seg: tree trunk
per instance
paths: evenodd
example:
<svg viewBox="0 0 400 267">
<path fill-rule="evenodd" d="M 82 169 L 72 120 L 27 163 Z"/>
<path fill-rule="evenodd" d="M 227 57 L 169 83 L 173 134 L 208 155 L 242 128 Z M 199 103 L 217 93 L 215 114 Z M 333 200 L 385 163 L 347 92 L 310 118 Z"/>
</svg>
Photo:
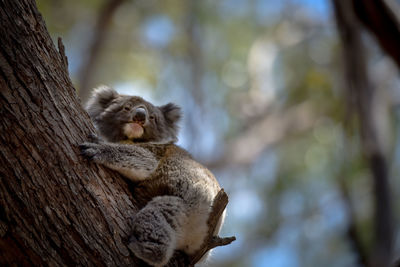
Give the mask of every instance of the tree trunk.
<svg viewBox="0 0 400 267">
<path fill-rule="evenodd" d="M 57 52 L 33 0 L 0 0 L 0 141 L 1 145 L 0 156 L 0 265 L 44 265 L 123 266 L 140 264 L 127 249 L 125 240 L 129 234 L 131 218 L 137 211 L 125 182 L 118 174 L 94 164 L 86 162 L 79 155 L 77 145 L 83 142 L 88 134 L 94 130 L 88 116 L 79 103 L 67 71 L 67 62 L 61 41 Z"/>
<path fill-rule="evenodd" d="M 84 142 L 89 133 L 94 133 L 94 128 L 86 112 L 82 109 L 68 75 L 64 46 L 59 38 L 57 51 L 47 31 L 41 16 L 37 10 L 34 0 L 1 0 L 0 8 L 0 145 L 0 265 L 35 266 L 148 266 L 144 262 L 136 258 L 128 249 L 127 243 L 131 229 L 131 222 L 138 209 L 125 181 L 120 175 L 110 170 L 84 160 L 79 154 L 78 145 Z M 214 201 L 208 222 L 209 232 L 201 248 L 191 256 L 177 251 L 167 265 L 176 267 L 194 265 L 208 249 L 229 244 L 236 239 L 234 237 L 224 238 L 212 236 L 218 220 L 228 202 L 228 196 L 221 190 Z"/>
<path fill-rule="evenodd" d="M 394 61 L 400 68 L 400 19 L 398 12 L 399 7 L 398 3 L 392 0 L 352 0 L 353 9 L 358 18 L 364 25 L 377 39 L 379 45 Z"/>
</svg>

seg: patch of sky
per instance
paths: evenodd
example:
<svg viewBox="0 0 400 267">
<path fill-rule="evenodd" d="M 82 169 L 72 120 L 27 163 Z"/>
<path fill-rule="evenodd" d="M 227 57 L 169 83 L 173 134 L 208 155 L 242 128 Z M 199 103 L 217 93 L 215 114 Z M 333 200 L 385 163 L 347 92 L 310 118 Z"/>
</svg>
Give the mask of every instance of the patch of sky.
<svg viewBox="0 0 400 267">
<path fill-rule="evenodd" d="M 226 95 L 228 91 L 229 91 L 227 87 L 223 85 L 219 77 L 217 72 L 212 70 L 205 70 L 205 72 L 202 78 L 202 89 L 204 93 L 205 96 L 213 96 L 211 97 L 206 97 L 204 100 L 209 104 L 214 106 L 217 105 L 224 105 L 227 100 L 226 99 Z"/>
<path fill-rule="evenodd" d="M 181 75 L 184 76 L 188 75 L 187 70 L 185 70 L 181 67 L 179 61 L 178 63 L 171 58 L 167 58 L 164 65 L 159 74 L 156 90 L 162 101 L 166 103 L 171 102 L 178 104 L 182 108 L 183 112 L 183 119 L 186 119 L 187 114 L 187 110 L 191 108 L 193 104 L 193 101 L 188 94 L 188 90 L 185 85 L 185 83 L 180 77 Z M 176 75 L 176 73 L 180 73 L 180 75 Z"/>
<path fill-rule="evenodd" d="M 180 101 L 178 102 L 181 106 L 183 114 L 183 118 L 181 119 L 179 135 L 178 136 L 178 144 L 186 149 L 190 148 L 190 146 L 192 142 L 190 133 L 189 124 L 187 123 L 188 119 L 188 110 L 190 105 L 194 105 L 193 99 L 189 98 L 184 101 Z M 183 89 L 182 86 L 181 89 Z"/>
<path fill-rule="evenodd" d="M 300 216 L 304 209 L 304 196 L 299 192 L 293 190 L 289 190 L 285 192 L 284 192 L 282 196 L 281 195 L 280 206 L 280 213 L 281 213 L 283 217 L 287 217 Z"/>
<path fill-rule="evenodd" d="M 313 242 L 314 241 L 322 241 L 322 237 L 326 237 L 326 228 L 324 222 L 324 218 L 318 213 L 313 213 L 313 214 L 305 219 L 302 224 L 302 228 L 304 235 L 308 240 L 309 241 Z"/>
<path fill-rule="evenodd" d="M 233 219 L 236 221 L 240 221 L 247 224 L 249 223 L 253 223 L 257 224 L 257 217 L 261 212 L 266 213 L 265 207 L 257 193 L 250 189 L 246 188 L 242 188 L 242 190 L 238 190 L 230 193 L 230 213 L 232 217 L 236 217 Z"/>
<path fill-rule="evenodd" d="M 272 243 L 278 244 L 278 246 L 281 246 L 296 247 L 301 240 L 302 236 L 301 227 L 303 222 L 302 218 L 292 218 L 289 220 L 283 220 L 273 239 Z"/>
<path fill-rule="evenodd" d="M 233 166 L 227 170 L 223 172 L 221 172 L 221 178 L 233 181 L 235 182 L 228 185 L 232 191 L 235 190 L 239 191 L 243 188 L 249 188 L 250 184 L 251 184 L 249 180 L 252 177 L 249 177 L 247 171 L 242 168 Z"/>
<path fill-rule="evenodd" d="M 346 208 L 339 193 L 333 190 L 326 193 L 318 200 L 319 207 L 321 214 L 324 219 L 324 223 L 326 228 L 333 233 L 338 233 L 341 229 L 342 231 L 348 220 L 346 213 Z"/>
<path fill-rule="evenodd" d="M 299 262 L 297 253 L 295 249 L 289 246 L 283 244 L 278 245 L 274 245 L 265 247 L 260 249 L 251 256 L 251 261 L 249 266 L 256 267 L 274 266 L 275 267 L 295 267 L 299 266 Z"/>
<path fill-rule="evenodd" d="M 192 143 L 190 130 L 189 125 L 190 119 L 190 115 L 192 111 L 196 106 L 191 95 L 189 93 L 185 85 L 189 81 L 183 81 L 182 78 L 177 79 L 175 78 L 171 79 L 171 77 L 176 77 L 175 73 L 179 72 L 181 75 L 178 77 L 187 77 L 189 74 L 187 68 L 184 67 L 182 62 L 176 61 L 171 58 L 167 58 L 165 66 L 161 70 L 159 74 L 158 81 L 156 89 L 157 94 L 159 95 L 162 102 L 165 103 L 172 102 L 178 105 L 182 108 L 183 117 L 181 120 L 180 125 L 181 127 L 178 136 L 178 143 L 176 143 L 186 149 L 189 149 Z"/>
<path fill-rule="evenodd" d="M 253 164 L 250 172 L 250 176 L 254 178 L 257 184 L 257 187 L 261 188 L 266 187 L 274 182 L 277 176 L 278 158 L 274 149 L 268 149 L 259 156 Z"/>
<path fill-rule="evenodd" d="M 188 131 L 195 131 L 195 133 L 192 132 L 192 138 L 195 138 L 196 142 L 191 141 L 191 145 L 190 147 L 195 157 L 211 160 L 212 155 L 218 146 L 216 142 L 216 132 L 212 120 L 208 118 L 207 112 L 209 111 L 203 107 L 205 106 L 200 106 L 193 103 L 191 112 L 186 120 L 187 125 L 191 125 L 192 128 Z"/>
<path fill-rule="evenodd" d="M 258 23 L 266 25 L 275 21 L 279 20 L 286 5 L 290 4 L 294 4 L 306 10 L 310 14 L 319 18 L 329 18 L 330 10 L 330 3 L 326 0 L 302 0 L 280 1 L 256 0 L 254 5 L 254 9 L 255 17 Z"/>
<path fill-rule="evenodd" d="M 71 30 L 69 31 L 67 36 L 63 37 L 63 41 L 66 48 L 65 51 L 69 62 L 68 67 L 69 72 L 72 77 L 77 77 L 82 65 L 87 59 L 88 54 L 87 49 L 87 45 L 91 39 L 93 34 L 93 25 L 84 20 L 84 22 L 75 24 Z"/>
<path fill-rule="evenodd" d="M 299 174 L 299 178 L 303 183 L 300 185 L 302 186 L 301 190 L 303 190 L 304 194 L 306 194 L 308 199 L 318 198 L 329 191 L 332 185 L 330 182 L 329 183 L 327 178 L 329 174 L 325 174 L 320 172 L 316 172 L 312 170 L 309 171 L 304 173 L 300 175 Z"/>
<path fill-rule="evenodd" d="M 202 76 L 201 84 L 200 85 L 204 95 L 212 95 L 215 97 L 202 99 L 200 104 L 194 101 L 192 93 L 190 89 L 192 85 L 190 69 L 185 61 L 179 60 L 167 59 L 166 64 L 159 75 L 159 81 L 156 90 L 159 94 L 163 95 L 162 99 L 167 99 L 168 102 L 173 102 L 181 106 L 183 113 L 183 118 L 181 121 L 181 127 L 178 144 L 187 149 L 198 159 L 207 158 L 209 162 L 211 156 L 217 156 L 221 151 L 215 150 L 222 147 L 218 145 L 217 136 L 221 136 L 220 132 L 224 132 L 228 129 L 229 117 L 225 111 L 217 107 L 221 106 L 224 100 L 219 91 L 214 90 L 218 85 L 218 80 L 214 72 L 209 72 Z M 176 72 L 180 73 L 179 77 L 171 79 L 171 77 L 177 77 Z M 192 142 L 194 137 L 197 142 Z"/>
<path fill-rule="evenodd" d="M 311 9 L 316 12 L 320 13 L 321 15 L 325 14 L 329 14 L 331 6 L 328 0 L 291 0 L 295 3 L 306 6 L 306 7 Z"/>
<path fill-rule="evenodd" d="M 213 142 L 212 146 L 208 146 L 208 149 L 204 151 L 205 156 L 210 160 L 214 159 L 219 158 L 224 151 L 224 146 L 226 133 L 228 132 L 229 126 L 230 117 L 226 110 L 221 106 L 215 106 L 210 114 L 207 114 L 207 121 L 211 128 L 210 129 L 214 134 L 213 138 Z"/>
<path fill-rule="evenodd" d="M 223 169 L 224 170 L 218 169 L 212 170 L 212 171 L 217 178 L 222 188 L 223 188 L 228 192 L 239 191 L 243 188 L 249 188 L 249 183 L 250 185 L 246 172 L 241 168 L 240 168 L 233 166 L 229 167 L 231 168 Z"/>
<path fill-rule="evenodd" d="M 203 76 L 201 82 L 203 94 L 205 96 L 213 96 L 211 97 L 204 97 L 203 102 L 205 112 L 204 113 L 205 118 L 209 123 L 212 128 L 210 130 L 214 132 L 214 137 L 216 144 L 209 151 L 205 151 L 207 157 L 217 156 L 218 152 L 223 152 L 221 151 L 216 151 L 216 149 L 223 149 L 222 145 L 217 145 L 225 143 L 224 137 L 229 130 L 230 124 L 230 117 L 224 105 L 226 100 L 226 92 L 225 87 L 221 86 L 220 82 L 216 73 L 212 71 L 206 71 Z"/>
<path fill-rule="evenodd" d="M 163 66 L 158 74 L 158 81 L 156 89 L 157 93 L 164 99 L 168 101 L 184 101 L 184 91 L 186 90 L 183 85 L 181 80 L 176 78 L 171 79 L 171 77 L 180 77 L 175 74 L 178 73 L 186 75 L 180 71 L 179 66 L 174 59 L 174 58 L 166 56 Z"/>
<path fill-rule="evenodd" d="M 176 31 L 175 26 L 172 20 L 166 15 L 155 15 L 150 17 L 146 19 L 142 26 L 141 31 L 141 36 L 144 43 L 149 45 L 155 48 L 163 48 L 167 46 L 173 39 Z"/>
</svg>

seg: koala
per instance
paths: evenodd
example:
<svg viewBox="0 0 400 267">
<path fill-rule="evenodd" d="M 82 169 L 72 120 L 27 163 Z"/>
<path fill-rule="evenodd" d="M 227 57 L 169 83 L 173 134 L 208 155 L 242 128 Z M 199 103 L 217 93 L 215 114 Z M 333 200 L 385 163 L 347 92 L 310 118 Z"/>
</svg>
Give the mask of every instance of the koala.
<svg viewBox="0 0 400 267">
<path fill-rule="evenodd" d="M 133 192 L 136 203 L 140 209 L 133 219 L 133 232 L 128 246 L 136 256 L 152 266 L 163 266 L 167 264 L 176 249 L 191 255 L 200 248 L 208 232 L 207 222 L 214 198 L 221 188 L 213 174 L 206 168 L 194 160 L 187 151 L 174 144 L 177 140 L 178 122 L 181 116 L 181 109 L 176 105 L 171 103 L 161 106 L 155 106 L 138 96 L 121 95 L 109 87 L 96 88 L 87 104 L 87 110 L 102 138 L 92 137 L 90 141 L 85 143 L 80 146 L 82 154 L 89 159 L 117 171 L 127 178 L 134 182 Z M 218 234 L 224 220 L 224 214 L 219 220 L 214 235 Z"/>
</svg>

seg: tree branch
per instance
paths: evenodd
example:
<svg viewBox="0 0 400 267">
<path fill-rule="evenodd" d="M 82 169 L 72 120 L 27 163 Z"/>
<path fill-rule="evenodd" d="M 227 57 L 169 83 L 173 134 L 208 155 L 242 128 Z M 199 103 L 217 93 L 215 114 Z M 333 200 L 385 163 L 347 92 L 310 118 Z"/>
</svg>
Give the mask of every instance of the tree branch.
<svg viewBox="0 0 400 267">
<path fill-rule="evenodd" d="M 85 102 L 88 98 L 90 93 L 90 85 L 92 77 L 93 77 L 94 69 L 98 60 L 99 56 L 101 50 L 107 35 L 111 22 L 113 16 L 118 7 L 126 0 L 108 0 L 105 4 L 100 13 L 97 20 L 95 27 L 93 36 L 90 44 L 88 48 L 88 56 L 85 63 L 83 64 L 80 72 L 79 85 L 79 94 L 81 101 Z"/>
<path fill-rule="evenodd" d="M 131 219 L 139 210 L 122 177 L 110 169 L 84 161 L 80 157 L 77 145 L 83 142 L 89 133 L 95 131 L 91 121 L 79 102 L 67 72 L 67 61 L 61 39 L 58 40 L 58 52 L 54 45 L 33 0 L 0 0 L 0 118 L 0 144 L 2 148 L 0 155 L 0 265 L 43 266 L 147 266 L 130 253 L 125 241 L 131 233 Z M 210 231 L 213 231 L 228 201 L 226 195 L 222 190 L 215 199 L 209 221 Z M 203 255 L 212 247 L 229 244 L 233 238 L 227 239 L 213 238 L 210 233 L 211 238 L 207 238 L 199 254 Z M 196 256 L 184 258 L 178 251 L 175 258 L 180 262 L 194 262 Z"/>
<path fill-rule="evenodd" d="M 58 37 L 58 47 L 59 53 L 60 55 L 65 68 L 66 73 L 68 73 L 68 59 L 65 53 L 65 46 L 63 45 L 62 38 L 60 37 Z"/>
<path fill-rule="evenodd" d="M 218 246 L 223 246 L 227 245 L 236 240 L 236 237 L 232 237 L 222 238 L 218 236 L 214 236 L 215 231 L 219 220 L 223 213 L 228 202 L 228 197 L 222 188 L 218 193 L 214 199 L 212 209 L 207 223 L 208 225 L 208 235 L 203 244 L 196 253 L 193 254 L 190 258 L 190 262 L 189 266 L 194 266 L 194 264 L 198 262 L 208 251 Z"/>
<path fill-rule="evenodd" d="M 193 266 L 200 261 L 203 256 L 210 250 L 216 247 L 228 245 L 233 242 L 237 238 L 235 236 L 222 238 L 213 234 L 215 234 L 215 230 L 218 225 L 219 220 L 228 202 L 228 197 L 222 188 L 218 193 L 214 199 L 211 211 L 207 222 L 208 228 L 208 234 L 204 241 L 202 245 L 196 252 L 191 255 L 187 255 L 180 251 L 176 251 L 173 257 L 169 262 L 167 266 L 170 267 L 182 267 Z"/>
<path fill-rule="evenodd" d="M 358 18 L 370 32 L 374 34 L 377 39 L 380 46 L 396 63 L 399 68 L 400 66 L 400 25 L 399 18 L 393 10 L 392 11 L 388 4 L 388 0 L 352 0 L 354 11 Z M 398 9 L 398 4 L 395 2 L 391 2 L 391 6 Z"/>
<path fill-rule="evenodd" d="M 366 63 L 366 57 L 365 48 L 362 42 L 360 25 L 355 15 L 352 4 L 346 0 L 333 0 L 333 4 L 337 23 L 343 47 L 343 55 L 345 66 L 345 75 L 350 103 L 355 104 L 357 115 L 360 125 L 360 133 L 362 141 L 362 145 L 364 155 L 369 165 L 373 179 L 375 208 L 374 223 L 374 241 L 373 254 L 369 262 L 372 266 L 389 266 L 392 251 L 393 229 L 393 215 L 390 198 L 389 178 L 386 159 L 380 141 L 377 127 L 375 119 L 375 106 L 374 97 L 376 93 L 368 78 Z M 361 251 L 357 252 L 361 255 Z"/>
<path fill-rule="evenodd" d="M 356 215 L 354 210 L 354 206 L 351 200 L 350 193 L 347 186 L 345 178 L 342 174 L 338 179 L 339 187 L 343 200 L 346 204 L 346 212 L 349 219 L 349 223 L 348 224 L 346 233 L 349 240 L 354 250 L 358 256 L 358 261 L 360 264 L 360 266 L 368 266 L 368 255 L 357 232 L 357 224 Z"/>
</svg>

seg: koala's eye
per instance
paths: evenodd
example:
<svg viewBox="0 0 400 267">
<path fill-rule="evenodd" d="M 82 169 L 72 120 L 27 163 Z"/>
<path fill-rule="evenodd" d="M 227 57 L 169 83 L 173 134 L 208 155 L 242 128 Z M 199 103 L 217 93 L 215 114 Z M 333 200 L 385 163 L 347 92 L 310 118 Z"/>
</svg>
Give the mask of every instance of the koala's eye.
<svg viewBox="0 0 400 267">
<path fill-rule="evenodd" d="M 155 116 L 154 115 L 150 115 L 149 118 L 150 120 L 154 120 L 155 118 Z"/>
<path fill-rule="evenodd" d="M 131 109 L 130 105 L 125 105 L 123 108 L 124 111 L 130 111 Z"/>
</svg>

